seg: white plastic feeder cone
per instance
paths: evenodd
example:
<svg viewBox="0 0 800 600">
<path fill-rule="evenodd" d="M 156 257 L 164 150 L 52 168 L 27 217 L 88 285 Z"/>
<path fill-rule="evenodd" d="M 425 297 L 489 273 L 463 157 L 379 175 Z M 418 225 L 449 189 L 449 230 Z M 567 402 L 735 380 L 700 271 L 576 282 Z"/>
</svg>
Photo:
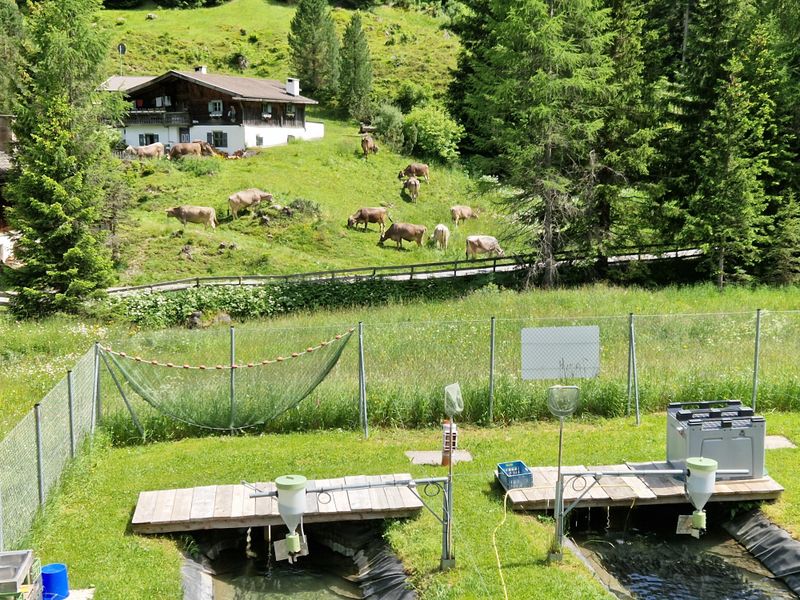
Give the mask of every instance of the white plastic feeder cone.
<svg viewBox="0 0 800 600">
<path fill-rule="evenodd" d="M 693 505 L 698 511 L 702 510 L 714 491 L 716 474 L 718 464 L 716 460 L 702 457 L 693 457 L 686 460 L 687 475 L 686 484 L 686 492 Z"/>
<path fill-rule="evenodd" d="M 279 514 L 289 530 L 289 534 L 286 538 L 287 550 L 291 553 L 296 553 L 300 551 L 300 539 L 296 531 L 306 507 L 306 489 L 307 479 L 301 475 L 287 475 L 276 478 L 275 482 L 278 493 L 278 504 Z"/>
</svg>

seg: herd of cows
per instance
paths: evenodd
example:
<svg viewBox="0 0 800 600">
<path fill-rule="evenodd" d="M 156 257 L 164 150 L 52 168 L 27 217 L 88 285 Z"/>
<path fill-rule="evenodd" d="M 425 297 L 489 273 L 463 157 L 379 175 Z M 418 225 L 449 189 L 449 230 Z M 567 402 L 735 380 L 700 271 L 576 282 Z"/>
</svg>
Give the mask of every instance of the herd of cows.
<svg viewBox="0 0 800 600">
<path fill-rule="evenodd" d="M 386 207 L 361 207 L 347 219 L 347 228 L 353 228 L 363 223 L 365 232 L 369 223 L 378 223 L 381 233 L 378 245 L 382 246 L 386 240 L 394 241 L 398 249 L 402 249 L 402 241 L 415 242 L 419 246 L 423 246 L 428 228 L 424 225 L 392 221 Z M 206 206 L 182 205 L 166 209 L 166 216 L 178 219 L 185 227 L 188 222 L 216 228 L 218 222 L 215 208 Z M 273 196 L 257 188 L 250 188 L 236 192 L 227 198 L 232 219 L 237 219 L 241 210 L 249 209 L 255 215 L 255 208 L 265 201 L 272 206 Z M 429 165 L 421 163 L 412 163 L 398 173 L 398 179 L 403 181 L 403 192 L 407 193 L 412 202 L 416 202 L 420 189 L 420 180 L 430 183 Z M 504 252 L 495 237 L 487 235 L 473 235 L 466 238 L 466 259 L 474 258 L 481 253 L 504 257 Z M 197 142 L 173 145 L 166 157 L 174 160 L 188 155 L 211 156 L 217 152 L 208 142 Z M 140 158 L 165 158 L 164 144 L 157 143 L 139 147 L 130 146 L 125 150 L 128 155 Z M 461 221 L 478 218 L 478 211 L 464 205 L 455 205 L 450 208 L 451 218 L 456 228 Z M 447 250 L 451 230 L 440 222 L 433 229 L 431 240 L 438 249 Z M 379 150 L 370 136 L 364 136 L 362 140 L 362 148 L 365 157 Z M 386 229 L 387 219 L 392 224 Z"/>
</svg>

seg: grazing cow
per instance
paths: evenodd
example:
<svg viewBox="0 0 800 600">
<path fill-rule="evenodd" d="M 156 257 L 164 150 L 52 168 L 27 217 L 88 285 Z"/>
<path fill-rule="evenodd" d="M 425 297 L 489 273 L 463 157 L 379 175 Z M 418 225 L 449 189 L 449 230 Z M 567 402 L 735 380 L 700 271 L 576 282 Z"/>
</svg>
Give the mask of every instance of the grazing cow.
<svg viewBox="0 0 800 600">
<path fill-rule="evenodd" d="M 170 150 L 169 156 L 172 160 L 186 156 L 212 156 L 216 154 L 216 151 L 212 145 L 207 142 L 201 141 L 194 141 L 187 143 L 178 143 L 173 145 Z"/>
<path fill-rule="evenodd" d="M 411 175 L 403 184 L 403 191 L 407 192 L 412 202 L 416 202 L 419 194 L 420 184 L 419 180 L 415 177 Z"/>
<path fill-rule="evenodd" d="M 148 145 L 135 147 L 130 145 L 125 149 L 125 153 L 131 156 L 135 156 L 139 158 L 162 158 L 165 153 L 165 148 L 163 144 L 158 142 Z"/>
<path fill-rule="evenodd" d="M 402 240 L 410 241 L 415 241 L 420 247 L 424 240 L 424 236 L 427 230 L 426 226 L 404 223 L 393 223 L 381 236 L 378 245 L 382 245 L 388 239 L 396 242 L 398 250 L 402 248 Z"/>
<path fill-rule="evenodd" d="M 237 219 L 239 210 L 254 207 L 264 200 L 273 201 L 272 195 L 256 188 L 250 188 L 235 193 L 228 197 L 229 206 L 233 219 Z"/>
<path fill-rule="evenodd" d="M 364 135 L 361 140 L 361 147 L 364 154 L 364 159 L 368 158 L 368 154 L 371 152 L 376 154 L 379 150 L 378 146 L 370 135 Z"/>
<path fill-rule="evenodd" d="M 364 231 L 366 231 L 369 223 L 379 223 L 380 233 L 383 234 L 385 230 L 385 218 L 392 222 L 388 214 L 388 209 L 383 207 L 367 207 L 361 208 L 348 218 L 346 227 L 351 228 L 361 223 L 364 223 Z"/>
<path fill-rule="evenodd" d="M 424 178 L 426 182 L 429 182 L 429 168 L 427 164 L 419 163 L 413 163 L 408 165 L 405 169 L 399 172 L 398 179 L 402 180 L 403 178 L 412 176 Z"/>
<path fill-rule="evenodd" d="M 166 213 L 167 217 L 174 217 L 180 221 L 185 227 L 187 222 L 196 223 L 200 223 L 206 226 L 210 225 L 213 230 L 217 224 L 215 209 L 211 207 L 206 207 L 187 205 L 182 205 L 172 208 L 166 209 Z"/>
<path fill-rule="evenodd" d="M 470 219 L 478 219 L 478 213 L 469 206 L 460 205 L 450 207 L 451 217 L 457 227 L 460 221 Z"/>
<path fill-rule="evenodd" d="M 437 224 L 433 231 L 432 238 L 435 243 L 437 248 L 445 250 L 447 249 L 449 240 L 450 232 L 448 228 L 443 224 Z"/>
<path fill-rule="evenodd" d="M 466 259 L 474 258 L 479 254 L 485 253 L 494 254 L 501 257 L 505 255 L 496 238 L 492 236 L 482 235 L 470 236 L 466 238 Z"/>
</svg>

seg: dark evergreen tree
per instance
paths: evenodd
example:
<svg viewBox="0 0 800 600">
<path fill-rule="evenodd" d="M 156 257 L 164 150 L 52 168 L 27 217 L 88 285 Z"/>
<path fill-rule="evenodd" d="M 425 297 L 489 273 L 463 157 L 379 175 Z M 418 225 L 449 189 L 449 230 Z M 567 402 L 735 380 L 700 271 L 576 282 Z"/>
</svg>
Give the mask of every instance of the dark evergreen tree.
<svg viewBox="0 0 800 600">
<path fill-rule="evenodd" d="M 21 54 L 24 38 L 22 17 L 14 0 L 0 0 L 0 114 L 11 114 L 15 112 L 14 102 L 17 92 L 18 69 L 20 68 Z"/>
<path fill-rule="evenodd" d="M 290 32 L 288 37 L 294 74 L 301 80 L 301 85 L 311 93 L 327 98 L 333 97 L 337 91 L 340 65 L 339 58 L 339 44 L 329 6 L 326 0 L 300 0 L 290 26 Z"/>
<path fill-rule="evenodd" d="M 372 70 L 369 47 L 366 36 L 362 28 L 360 14 L 355 11 L 345 30 L 342 42 L 341 55 L 341 65 L 338 100 L 343 109 L 352 117 L 359 120 L 366 120 L 370 114 L 370 97 L 372 86 Z"/>
<path fill-rule="evenodd" d="M 717 101 L 700 133 L 700 153 L 697 174 L 699 181 L 696 191 L 689 200 L 686 218 L 686 230 L 690 239 L 701 240 L 707 256 L 711 259 L 718 285 L 721 289 L 730 276 L 742 276 L 746 274 L 746 268 L 758 261 L 760 255 L 758 244 L 760 235 L 768 221 L 764 216 L 767 199 L 762 178 L 767 169 L 768 163 L 761 140 L 764 132 L 764 123 L 757 114 L 747 86 L 742 81 L 743 67 L 739 58 L 734 56 L 725 66 L 727 77 L 718 82 Z"/>
<path fill-rule="evenodd" d="M 598 257 L 599 275 L 605 274 L 609 245 L 654 242 L 646 234 L 652 230 L 649 211 L 642 204 L 644 184 L 654 152 L 652 143 L 655 133 L 651 117 L 649 87 L 644 79 L 644 60 L 641 39 L 644 19 L 641 4 L 635 0 L 611 0 L 609 4 L 614 25 L 614 36 L 610 51 L 614 69 L 610 82 L 616 92 L 608 101 L 608 111 L 596 145 L 597 149 L 591 156 L 586 190 L 588 241 L 587 251 Z"/>
<path fill-rule="evenodd" d="M 45 0 L 32 6 L 29 21 L 30 46 L 24 58 L 27 66 L 22 74 L 17 119 L 14 128 L 18 141 L 15 170 L 5 192 L 11 204 L 8 216 L 12 226 L 23 233 L 15 252 L 25 266 L 11 272 L 12 282 L 19 291 L 12 304 L 12 310 L 19 315 L 31 316 L 59 310 L 74 310 L 83 299 L 101 293 L 111 280 L 112 272 L 108 253 L 101 242 L 98 226 L 104 195 L 102 182 L 110 168 L 110 137 L 103 122 L 110 117 L 108 104 L 97 90 L 103 78 L 107 41 L 95 21 L 101 0 Z"/>
<path fill-rule="evenodd" d="M 611 81 L 613 66 L 607 52 L 611 39 L 608 12 L 592 0 L 551 1 L 539 0 L 503 0 L 481 7 L 489 12 L 474 16 L 480 25 L 461 29 L 481 32 L 487 37 L 481 44 L 466 41 L 466 47 L 473 51 L 469 58 L 469 73 L 464 84 L 464 111 L 477 148 L 493 158 L 491 163 L 498 172 L 506 173 L 508 182 L 520 192 L 509 202 L 509 209 L 514 215 L 518 233 L 534 247 L 544 268 L 543 281 L 548 287 L 556 283 L 557 269 L 556 253 L 580 235 L 580 217 L 583 206 L 583 186 L 592 169 L 592 155 L 604 124 L 609 98 L 618 91 Z"/>
</svg>

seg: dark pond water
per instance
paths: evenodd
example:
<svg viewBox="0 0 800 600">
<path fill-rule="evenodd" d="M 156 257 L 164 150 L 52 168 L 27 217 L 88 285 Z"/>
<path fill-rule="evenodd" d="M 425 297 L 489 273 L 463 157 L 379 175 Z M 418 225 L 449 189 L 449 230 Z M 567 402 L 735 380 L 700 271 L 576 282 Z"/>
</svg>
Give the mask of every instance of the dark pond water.
<svg viewBox="0 0 800 600">
<path fill-rule="evenodd" d="M 725 515 L 709 513 L 710 530 L 699 539 L 674 533 L 679 511 L 650 508 L 636 510 L 620 519 L 620 514 L 603 518 L 603 513 L 593 511 L 594 526 L 571 531 L 571 535 L 599 576 L 618 596 L 646 600 L 770 600 L 797 599 L 796 595 L 719 526 Z M 579 521 L 573 526 L 582 527 Z"/>
</svg>

